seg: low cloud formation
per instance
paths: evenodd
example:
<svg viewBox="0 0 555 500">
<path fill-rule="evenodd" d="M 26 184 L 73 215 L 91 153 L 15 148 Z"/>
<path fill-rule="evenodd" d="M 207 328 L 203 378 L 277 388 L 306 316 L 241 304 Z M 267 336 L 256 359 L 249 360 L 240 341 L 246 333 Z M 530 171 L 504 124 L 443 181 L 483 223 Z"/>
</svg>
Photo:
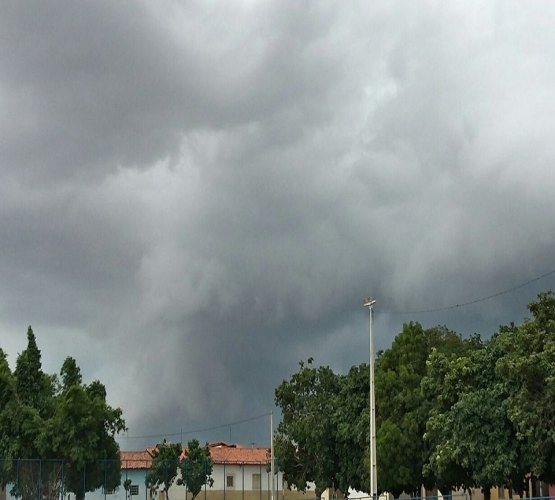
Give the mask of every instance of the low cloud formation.
<svg viewBox="0 0 555 500">
<path fill-rule="evenodd" d="M 536 292 L 554 287 L 553 275 L 494 299 L 435 313 L 397 314 L 446 307 L 495 294 L 553 270 L 555 151 L 551 134 L 555 124 L 555 34 L 552 29 L 555 7 L 550 2 L 470 2 L 460 6 L 435 2 L 400 3 L 196 2 L 71 3 L 10 2 L 0 7 L 0 275 L 1 344 L 12 364 L 24 345 L 27 324 L 33 324 L 46 369 L 56 372 L 67 354 L 76 357 L 86 376 L 105 382 L 111 403 L 123 408 L 130 434 L 120 442 L 124 448 L 141 448 L 165 437 L 269 443 L 269 423 L 266 417 L 229 425 L 273 410 L 273 389 L 310 356 L 339 370 L 368 360 L 367 313 L 361 299 L 375 295 L 377 347 L 386 349 L 404 321 L 417 320 L 430 327 L 441 322 L 465 335 L 477 332 L 488 337 L 501 323 L 520 322 Z"/>
</svg>

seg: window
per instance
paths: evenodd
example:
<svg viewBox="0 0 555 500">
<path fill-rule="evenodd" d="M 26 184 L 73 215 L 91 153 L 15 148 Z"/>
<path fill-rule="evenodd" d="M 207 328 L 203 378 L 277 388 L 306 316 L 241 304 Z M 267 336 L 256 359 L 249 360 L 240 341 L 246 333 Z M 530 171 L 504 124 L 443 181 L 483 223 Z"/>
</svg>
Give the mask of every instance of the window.
<svg viewBox="0 0 555 500">
<path fill-rule="evenodd" d="M 103 494 L 108 495 L 110 495 L 115 493 L 115 488 L 109 489 L 107 489 L 103 487 Z"/>
<path fill-rule="evenodd" d="M 499 486 L 498 497 L 500 499 L 504 499 L 505 497 L 505 490 L 503 486 L 501 486 L 500 488 Z"/>
<path fill-rule="evenodd" d="M 257 473 L 253 473 L 252 476 L 252 490 L 260 490 L 261 488 L 261 474 Z"/>
<path fill-rule="evenodd" d="M 228 474 L 227 476 L 226 474 L 226 487 L 229 488 L 233 488 L 234 486 L 234 475 L 232 475 Z"/>
<path fill-rule="evenodd" d="M 139 495 L 139 485 L 133 484 L 131 484 L 129 489 L 130 493 L 131 496 L 135 496 Z"/>
</svg>

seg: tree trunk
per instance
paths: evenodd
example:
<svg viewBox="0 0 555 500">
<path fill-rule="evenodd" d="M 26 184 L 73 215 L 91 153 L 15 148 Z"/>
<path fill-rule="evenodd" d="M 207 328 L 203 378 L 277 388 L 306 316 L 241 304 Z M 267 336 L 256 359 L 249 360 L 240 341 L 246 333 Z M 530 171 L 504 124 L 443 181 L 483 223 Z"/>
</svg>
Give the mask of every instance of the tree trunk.
<svg viewBox="0 0 555 500">
<path fill-rule="evenodd" d="M 491 500 L 491 487 L 487 486 L 487 487 L 482 488 L 482 491 L 484 496 L 484 500 Z"/>
</svg>

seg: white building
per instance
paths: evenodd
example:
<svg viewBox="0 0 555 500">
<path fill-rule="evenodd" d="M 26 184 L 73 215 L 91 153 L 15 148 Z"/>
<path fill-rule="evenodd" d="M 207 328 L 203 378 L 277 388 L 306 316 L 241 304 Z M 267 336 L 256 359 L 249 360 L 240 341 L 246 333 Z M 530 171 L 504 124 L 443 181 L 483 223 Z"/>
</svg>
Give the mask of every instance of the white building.
<svg viewBox="0 0 555 500">
<path fill-rule="evenodd" d="M 299 499 L 310 500 L 315 497 L 313 492 L 305 493 L 284 489 L 282 473 L 278 470 L 280 464 L 276 463 L 273 485 L 270 470 L 270 453 L 268 448 L 245 447 L 221 442 L 209 445 L 213 468 L 212 473 L 213 485 L 204 487 L 195 500 L 295 500 Z M 153 458 L 152 454 L 153 448 L 140 451 L 121 451 L 121 482 L 119 487 L 110 491 L 100 488 L 85 495 L 85 500 L 167 500 L 164 492 L 158 489 L 149 488 L 146 483 L 147 475 L 151 467 Z M 179 470 L 168 494 L 170 500 L 191 500 L 192 496 L 183 485 L 178 485 L 176 479 L 180 477 Z M 0 500 L 16 500 L 9 494 L 10 486 L 0 493 Z M 75 500 L 75 493 L 64 493 L 64 500 Z M 272 486 L 274 493 L 272 497 Z"/>
</svg>

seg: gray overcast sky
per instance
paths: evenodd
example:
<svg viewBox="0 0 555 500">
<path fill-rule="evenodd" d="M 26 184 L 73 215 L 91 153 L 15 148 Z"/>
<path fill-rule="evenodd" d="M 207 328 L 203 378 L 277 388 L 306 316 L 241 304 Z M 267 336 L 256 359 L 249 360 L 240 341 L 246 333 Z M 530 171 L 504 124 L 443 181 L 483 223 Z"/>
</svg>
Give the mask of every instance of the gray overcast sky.
<svg viewBox="0 0 555 500">
<path fill-rule="evenodd" d="M 183 1 L 83 2 L 7 0 L 0 7 L 0 340 L 12 366 L 25 344 L 26 325 L 33 325 L 48 373 L 58 371 L 66 354 L 76 358 L 88 382 L 97 377 L 106 384 L 111 404 L 122 407 L 130 430 L 121 447 L 138 450 L 171 433 L 212 427 L 271 412 L 274 388 L 309 356 L 340 371 L 368 360 L 367 313 L 361 305 L 365 295 L 377 297 L 375 329 L 378 348 L 387 348 L 404 321 L 416 320 L 428 327 L 443 323 L 465 335 L 476 332 L 488 337 L 501 323 L 521 322 L 535 293 L 555 287 L 554 275 L 489 301 L 438 313 L 403 315 L 389 313 L 444 307 L 502 291 L 554 269 L 555 228 L 555 2 L 415 2 Z M 267 417 L 239 425 L 185 435 L 183 439 L 226 440 L 265 445 L 270 441 Z"/>
</svg>

